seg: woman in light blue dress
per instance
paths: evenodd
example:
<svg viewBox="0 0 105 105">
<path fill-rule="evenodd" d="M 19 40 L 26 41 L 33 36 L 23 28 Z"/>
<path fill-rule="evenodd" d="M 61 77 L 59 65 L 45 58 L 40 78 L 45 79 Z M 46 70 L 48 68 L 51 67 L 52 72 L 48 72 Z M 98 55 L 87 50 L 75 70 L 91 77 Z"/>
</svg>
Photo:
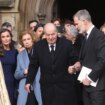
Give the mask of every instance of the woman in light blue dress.
<svg viewBox="0 0 105 105">
<path fill-rule="evenodd" d="M 33 52 L 32 46 L 33 46 L 34 41 L 33 37 L 33 33 L 30 31 L 24 31 L 19 37 L 20 44 L 24 47 L 24 50 L 23 50 L 18 54 L 17 59 L 17 67 L 14 75 L 17 80 L 20 80 L 19 85 L 19 93 L 17 101 L 17 105 L 26 105 L 27 98 L 28 94 L 25 89 L 24 87 L 25 85 L 26 79 L 28 72 L 28 67 L 30 60 L 30 58 Z M 40 70 L 38 70 L 35 80 L 33 84 L 35 95 L 38 102 L 38 105 L 42 105 L 42 103 L 41 94 L 39 81 L 40 77 Z"/>
</svg>

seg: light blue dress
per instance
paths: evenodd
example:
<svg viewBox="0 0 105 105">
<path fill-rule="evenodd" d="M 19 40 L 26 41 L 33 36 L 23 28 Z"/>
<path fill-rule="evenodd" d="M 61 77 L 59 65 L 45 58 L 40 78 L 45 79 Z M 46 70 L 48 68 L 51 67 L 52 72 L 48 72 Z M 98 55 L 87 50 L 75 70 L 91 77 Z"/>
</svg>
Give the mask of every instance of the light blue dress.
<svg viewBox="0 0 105 105">
<path fill-rule="evenodd" d="M 18 88 L 19 93 L 17 101 L 17 105 L 25 105 L 26 103 L 28 94 L 26 90 L 24 89 L 26 80 L 26 76 L 24 74 L 24 70 L 27 69 L 28 69 L 29 63 L 29 59 L 26 49 L 23 50 L 23 51 L 18 54 L 17 59 L 17 67 L 14 75 L 17 80 L 20 80 L 19 85 L 19 90 Z M 40 68 L 37 73 L 36 77 L 33 84 L 35 85 L 33 85 L 36 98 L 38 102 L 38 105 L 42 105 L 42 102 L 41 93 L 39 79 L 40 81 Z"/>
</svg>

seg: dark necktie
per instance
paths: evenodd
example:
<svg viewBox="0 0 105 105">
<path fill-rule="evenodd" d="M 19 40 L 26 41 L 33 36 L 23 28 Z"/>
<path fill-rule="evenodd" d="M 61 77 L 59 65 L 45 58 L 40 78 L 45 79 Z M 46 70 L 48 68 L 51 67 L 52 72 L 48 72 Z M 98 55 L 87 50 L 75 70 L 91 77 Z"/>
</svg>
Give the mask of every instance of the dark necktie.
<svg viewBox="0 0 105 105">
<path fill-rule="evenodd" d="M 85 36 L 83 44 L 84 44 L 84 48 L 85 48 L 87 39 L 87 33 L 85 33 Z"/>
<path fill-rule="evenodd" d="M 87 39 L 87 35 L 89 34 L 85 33 L 85 42 Z"/>
<path fill-rule="evenodd" d="M 54 56 L 55 52 L 54 49 L 54 45 L 49 46 L 51 47 L 51 53 L 50 51 L 52 60 L 54 63 Z"/>
<path fill-rule="evenodd" d="M 84 58 L 84 54 L 85 50 L 84 52 L 85 48 L 85 47 L 87 39 L 87 33 L 85 33 L 83 42 L 82 43 L 80 54 L 79 58 L 82 59 Z"/>
</svg>

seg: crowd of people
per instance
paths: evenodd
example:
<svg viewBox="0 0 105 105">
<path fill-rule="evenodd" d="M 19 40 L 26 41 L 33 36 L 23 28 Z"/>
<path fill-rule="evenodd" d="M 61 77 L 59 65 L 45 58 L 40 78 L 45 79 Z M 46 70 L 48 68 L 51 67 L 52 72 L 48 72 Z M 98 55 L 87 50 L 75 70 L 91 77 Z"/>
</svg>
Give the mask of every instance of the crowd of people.
<svg viewBox="0 0 105 105">
<path fill-rule="evenodd" d="M 104 105 L 105 101 L 104 99 L 105 95 L 105 37 L 105 22 L 99 29 L 92 23 L 90 14 L 89 14 L 88 10 L 84 9 L 76 12 L 73 17 L 73 21 L 66 19 L 62 22 L 61 22 L 60 18 L 53 18 L 49 23 L 43 24 L 36 20 L 29 21 L 29 28 L 21 32 L 15 41 L 13 37 L 12 26 L 9 22 L 5 22 L 1 25 L 0 32 L 0 61 L 2 65 L 5 82 L 6 87 L 11 105 Z M 84 67 L 92 70 L 89 74 L 84 74 L 86 75 L 84 79 L 80 81 L 77 80 L 79 75 L 84 69 Z M 98 81 L 97 86 L 92 86 L 91 83 Z"/>
</svg>

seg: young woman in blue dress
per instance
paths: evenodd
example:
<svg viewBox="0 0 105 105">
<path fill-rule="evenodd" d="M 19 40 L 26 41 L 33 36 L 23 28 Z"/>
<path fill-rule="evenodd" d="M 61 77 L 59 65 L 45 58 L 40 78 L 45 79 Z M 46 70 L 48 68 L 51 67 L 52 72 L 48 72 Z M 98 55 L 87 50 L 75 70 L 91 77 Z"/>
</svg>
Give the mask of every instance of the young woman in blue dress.
<svg viewBox="0 0 105 105">
<path fill-rule="evenodd" d="M 9 95 L 9 100 L 10 98 L 11 105 L 14 105 L 15 100 L 14 97 L 16 86 L 15 88 L 16 81 L 14 77 L 14 73 L 16 68 L 17 55 L 18 53 L 16 49 L 14 47 L 14 42 L 12 40 L 12 36 L 11 32 L 7 29 L 0 29 L 0 59 L 3 69 L 4 76 L 5 80 L 6 87 Z"/>
</svg>

